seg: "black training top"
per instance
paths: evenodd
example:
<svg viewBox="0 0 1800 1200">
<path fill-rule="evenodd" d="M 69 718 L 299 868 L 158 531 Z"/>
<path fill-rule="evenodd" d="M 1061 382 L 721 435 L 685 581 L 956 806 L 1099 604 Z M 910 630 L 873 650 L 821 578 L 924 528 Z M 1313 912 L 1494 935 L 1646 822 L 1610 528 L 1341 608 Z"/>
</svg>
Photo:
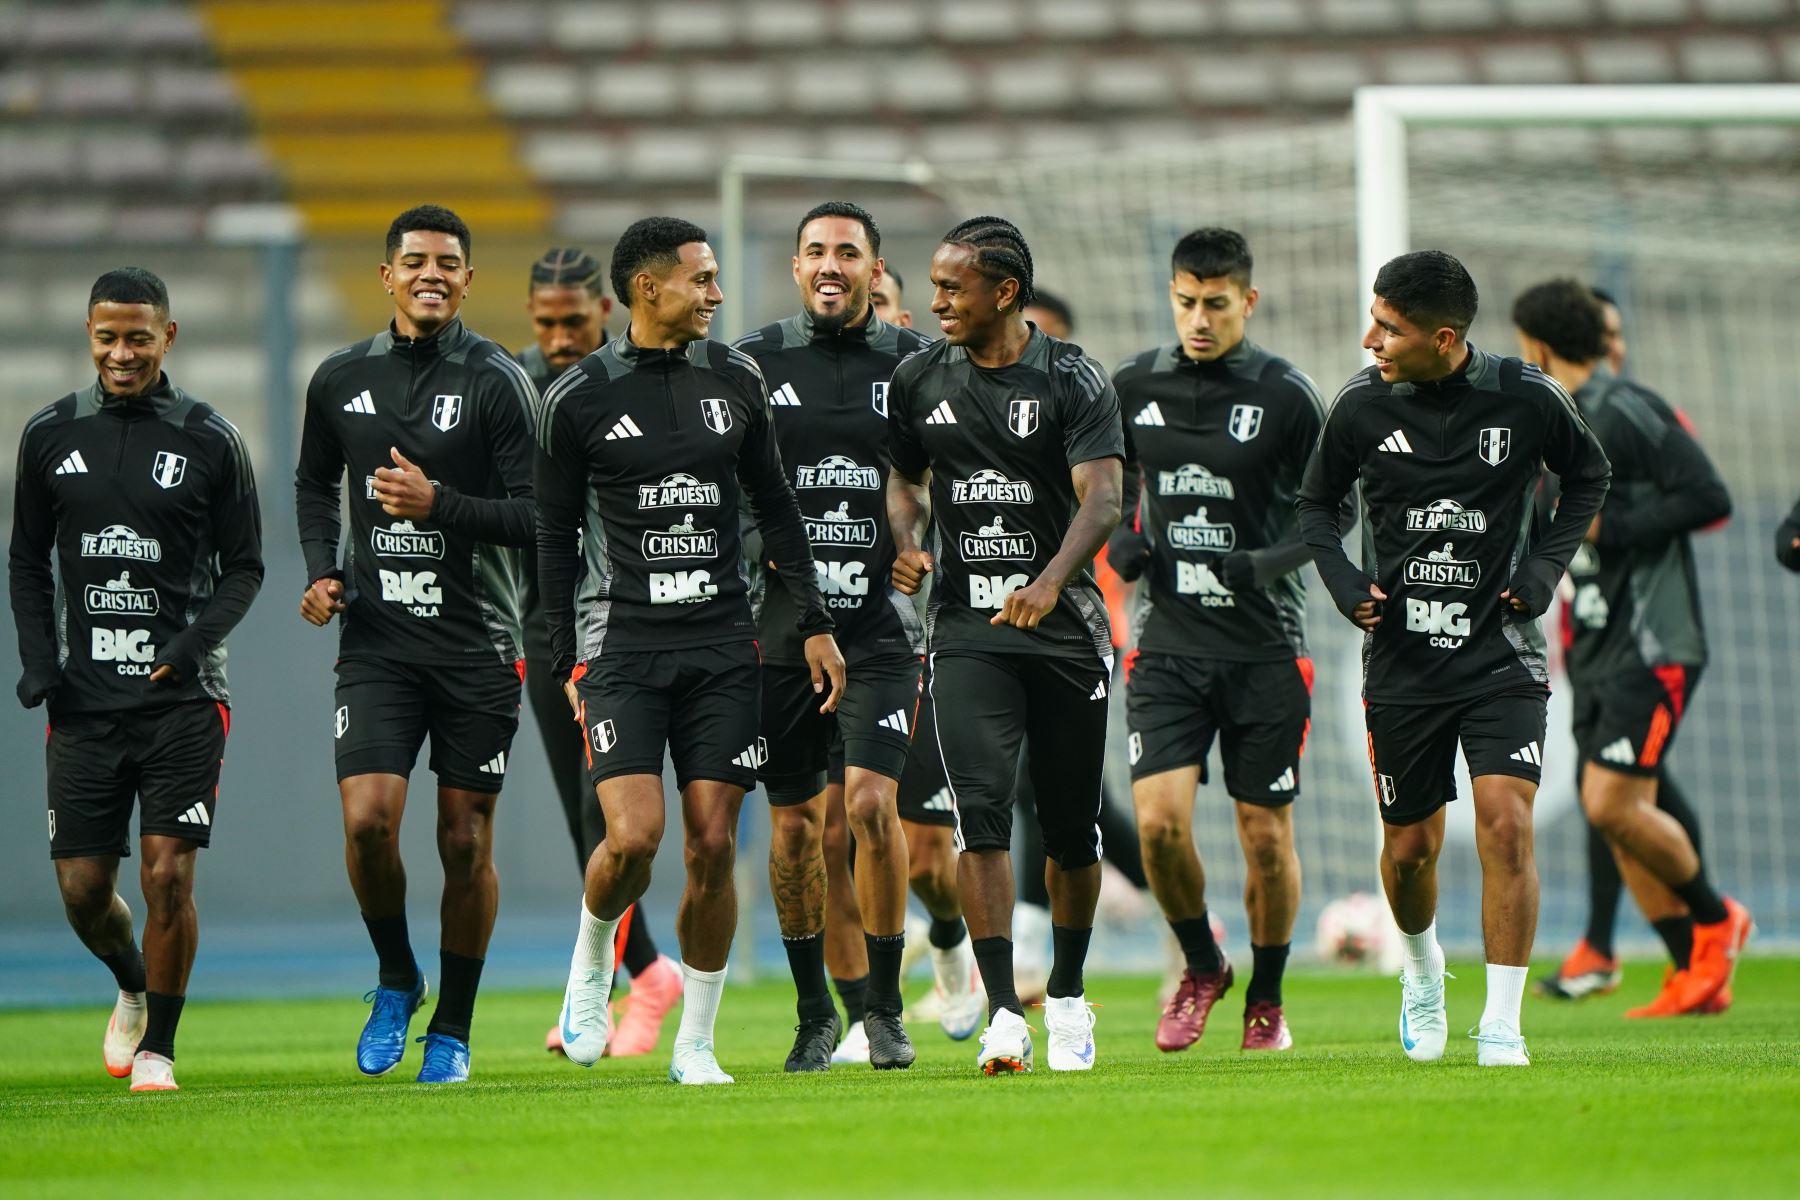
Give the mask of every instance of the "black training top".
<svg viewBox="0 0 1800 1200">
<path fill-rule="evenodd" d="M 1471 348 L 1463 369 L 1431 383 L 1385 383 L 1374 366 L 1354 376 L 1334 400 L 1296 501 L 1303 533 L 1334 602 L 1347 616 L 1369 595 L 1371 577 L 1387 596 L 1380 625 L 1364 638 L 1364 697 L 1395 704 L 1431 704 L 1493 693 L 1522 683 L 1548 686 L 1543 639 L 1537 621 L 1607 490 L 1610 473 L 1605 454 L 1562 387 L 1535 367 Z M 1338 508 L 1345 495 L 1360 479 L 1364 509 L 1362 571 L 1343 552 Z M 1539 537 L 1533 529 L 1531 498 L 1545 464 L 1563 478 L 1564 492 L 1560 514 Z M 1527 599 L 1535 615 L 1517 614 L 1499 593 L 1509 589 Z"/>
<path fill-rule="evenodd" d="M 1573 396 L 1614 470 L 1596 542 L 1582 544 L 1568 566 L 1576 591 L 1570 612 L 1573 636 L 1566 661 L 1571 680 L 1578 684 L 1599 683 L 1635 668 L 1674 665 L 1697 667 L 1707 662 L 1707 649 L 1689 533 L 1729 514 L 1732 505 L 1724 483 L 1703 450 L 1660 396 L 1601 367 Z"/>
<path fill-rule="evenodd" d="M 927 613 L 930 648 L 1110 658 L 1113 648 L 1104 601 L 1087 566 L 1072 577 L 1036 631 L 989 624 L 1008 594 L 1040 576 L 1060 548 L 1078 505 L 1070 469 L 1081 462 L 1125 455 L 1117 395 L 1106 373 L 1080 350 L 1034 328 L 1020 361 L 1001 368 L 979 368 L 961 347 L 940 341 L 906 359 L 895 370 L 888 392 L 891 453 L 894 467 L 910 479 L 930 471 L 931 547 L 938 564 Z"/>
<path fill-rule="evenodd" d="M 1323 404 L 1311 380 L 1284 360 L 1244 340 L 1214 362 L 1194 362 L 1176 344 L 1143 351 L 1115 371 L 1127 450 L 1124 516 L 1151 541 L 1146 597 L 1137 611 L 1135 645 L 1144 651 L 1237 661 L 1274 661 L 1306 655 L 1304 566 L 1311 554 L 1299 536 L 1293 499 L 1323 420 Z M 1247 555 L 1255 571 L 1255 587 L 1235 593 L 1224 584 L 1219 565 L 1228 555 Z"/>
<path fill-rule="evenodd" d="M 538 422 L 537 482 L 539 580 L 558 678 L 607 649 L 668 650 L 719 644 L 756 637 L 738 522 L 741 497 L 747 500 L 762 534 L 764 553 L 775 562 L 804 637 L 833 630 L 820 594 L 800 512 L 777 451 L 764 381 L 753 359 L 721 342 L 701 339 L 674 350 L 641 349 L 623 335 L 571 367 L 544 396 Z M 582 634 L 578 641 L 574 590 L 583 550 L 595 594 L 581 614 Z"/>
<path fill-rule="evenodd" d="M 895 367 L 901 359 L 930 343 L 924 336 L 869 316 L 863 325 L 831 332 L 818 328 L 804 312 L 746 335 L 735 345 L 755 359 L 768 383 L 773 422 L 782 461 L 791 472 L 822 590 L 837 623 L 837 638 L 849 662 L 880 655 L 923 653 L 923 628 L 911 599 L 893 589 L 891 575 L 895 552 L 884 500 L 887 476 L 887 391 Z M 788 593 L 779 586 L 771 588 L 767 562 L 747 537 L 753 594 L 765 662 L 790 664 L 804 661 Z"/>
<path fill-rule="evenodd" d="M 224 639 L 246 613 L 264 578 L 259 511 L 249 454 L 237 429 L 211 407 L 172 385 L 165 374 L 149 393 L 129 398 L 108 394 L 99 381 L 40 410 L 27 422 L 20 442 L 9 567 L 11 597 L 23 669 L 17 694 L 28 708 L 48 697 L 53 712 L 131 710 L 204 699 L 228 704 Z M 165 663 L 175 669 L 175 681 L 152 684 L 147 678 Z"/>
<path fill-rule="evenodd" d="M 309 384 L 296 486 L 298 521 L 309 581 L 333 576 L 346 582 L 340 651 L 429 663 L 459 663 L 475 658 L 512 662 L 520 658 L 523 576 L 520 551 L 533 537 L 534 513 L 530 479 L 531 413 L 537 395 L 524 370 L 498 345 L 453 321 L 431 339 L 409 339 L 391 329 L 328 356 Z M 392 446 L 430 477 L 438 492 L 430 517 L 417 521 L 388 517 L 375 497 L 374 471 L 393 466 Z M 349 469 L 351 533 L 339 571 L 340 487 Z"/>
</svg>

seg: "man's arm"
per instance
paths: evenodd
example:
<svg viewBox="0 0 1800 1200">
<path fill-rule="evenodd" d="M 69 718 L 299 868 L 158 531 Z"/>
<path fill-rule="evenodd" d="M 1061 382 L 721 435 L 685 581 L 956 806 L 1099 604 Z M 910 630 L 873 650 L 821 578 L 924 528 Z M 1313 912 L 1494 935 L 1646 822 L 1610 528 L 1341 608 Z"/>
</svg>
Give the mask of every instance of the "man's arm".
<svg viewBox="0 0 1800 1200">
<path fill-rule="evenodd" d="M 220 415 L 209 415 L 206 426 L 223 441 L 218 486 L 210 498 L 211 541 L 219 563 L 219 577 L 212 596 L 187 628 L 166 644 L 153 665 L 151 680 L 156 681 L 160 667 L 171 667 L 176 684 L 195 678 L 206 655 L 226 638 L 248 611 L 264 580 L 259 504 L 250 457 L 239 431 Z"/>
<path fill-rule="evenodd" d="M 932 555 L 921 546 L 930 515 L 929 486 L 929 470 L 924 471 L 920 477 L 911 477 L 896 465 L 890 468 L 886 492 L 887 516 L 896 549 L 896 556 L 892 571 L 892 583 L 903 595 L 916 595 L 923 585 L 924 577 L 936 568 Z"/>
<path fill-rule="evenodd" d="M 1143 475 L 1136 453 L 1133 434 L 1129 426 L 1120 424 L 1125 449 L 1121 477 L 1120 520 L 1106 543 L 1107 563 L 1123 582 L 1133 582 L 1142 576 L 1149 563 L 1152 551 L 1151 539 L 1143 531 L 1141 508 Z"/>
<path fill-rule="evenodd" d="M 752 412 L 736 468 L 753 520 L 762 537 L 761 555 L 775 566 L 778 580 L 788 592 L 797 613 L 796 624 L 803 638 L 830 632 L 835 628 L 818 585 L 812 551 L 797 501 L 782 465 L 765 399 L 761 404 L 752 401 Z"/>
<path fill-rule="evenodd" d="M 1380 621 L 1379 602 L 1386 599 L 1373 578 L 1352 563 L 1343 550 L 1343 513 L 1348 505 L 1353 509 L 1353 488 L 1361 472 L 1349 428 L 1349 411 L 1342 391 L 1327 416 L 1302 478 L 1296 501 L 1302 538 L 1334 603 L 1345 616 L 1368 631 Z"/>
<path fill-rule="evenodd" d="M 28 709 L 42 703 L 60 682 L 60 670 L 54 614 L 55 584 L 52 563 L 56 539 L 56 518 L 53 501 L 33 458 L 32 447 L 34 427 L 29 425 L 21 438 L 15 477 L 13 528 L 9 553 L 9 579 L 11 602 L 23 672 L 17 686 L 18 699 Z"/>
<path fill-rule="evenodd" d="M 1220 580 L 1233 591 L 1267 587 L 1276 580 L 1302 567 L 1312 559 L 1311 549 L 1300 530 L 1296 529 L 1291 536 L 1258 549 L 1235 551 L 1224 556 L 1220 565 Z M 1323 403 L 1311 381 L 1297 370 L 1290 370 L 1287 380 L 1299 394 L 1283 436 L 1286 459 L 1283 465 L 1294 468 L 1294 477 L 1302 473 L 1323 426 Z M 1354 488 L 1343 496 L 1338 515 L 1338 529 L 1346 535 L 1356 524 L 1356 504 Z"/>
<path fill-rule="evenodd" d="M 1007 624 L 1033 630 L 1054 607 L 1067 580 L 1090 563 L 1119 522 L 1122 485 L 1122 462 L 1116 456 L 1076 463 L 1070 472 L 1079 505 L 1056 555 L 1037 578 L 1024 587 L 1008 594 L 990 624 Z"/>
<path fill-rule="evenodd" d="M 450 486 L 440 484 L 429 517 L 446 530 L 487 543 L 508 546 L 530 546 L 536 538 L 536 514 L 533 496 L 533 413 L 539 404 L 535 388 L 522 368 L 503 352 L 494 352 L 481 376 L 484 393 L 479 399 L 479 414 L 487 446 L 508 497 L 488 498 L 467 495 Z"/>
<path fill-rule="evenodd" d="M 550 646 L 552 675 L 559 681 L 567 681 L 577 662 L 575 596 L 581 573 L 581 528 L 588 484 L 585 457 L 570 405 L 559 402 L 566 391 L 552 388 L 539 408 L 534 469 L 538 585 Z"/>
<path fill-rule="evenodd" d="M 1630 505 L 1601 510 L 1596 544 L 1601 550 L 1657 546 L 1678 535 L 1694 531 L 1730 515 L 1732 504 L 1726 485 L 1702 447 L 1670 413 L 1666 419 L 1637 397 L 1623 394 L 1615 426 L 1618 434 L 1606 441 L 1622 464 L 1634 457 L 1656 484 L 1655 495 L 1632 498 Z"/>
<path fill-rule="evenodd" d="M 298 528 L 309 584 L 323 579 L 342 580 L 337 556 L 341 531 L 341 483 L 345 468 L 343 451 L 325 411 L 323 368 L 312 379 L 307 394 L 299 460 L 295 474 L 296 508 Z"/>
<path fill-rule="evenodd" d="M 1587 535 L 1593 517 L 1600 511 L 1610 485 L 1611 467 L 1601 446 L 1562 386 L 1546 376 L 1535 382 L 1546 390 L 1541 402 L 1547 425 L 1542 462 L 1561 478 L 1561 501 L 1545 535 L 1516 569 L 1503 595 L 1515 611 L 1533 619 L 1546 612 L 1572 555 Z"/>
</svg>

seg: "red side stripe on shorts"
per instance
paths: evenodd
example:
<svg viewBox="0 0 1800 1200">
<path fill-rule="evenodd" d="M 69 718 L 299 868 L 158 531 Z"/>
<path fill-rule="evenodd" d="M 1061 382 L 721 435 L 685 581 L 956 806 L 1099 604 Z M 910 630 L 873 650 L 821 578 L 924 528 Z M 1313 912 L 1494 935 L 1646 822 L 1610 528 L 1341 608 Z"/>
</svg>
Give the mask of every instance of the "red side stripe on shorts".
<svg viewBox="0 0 1800 1200">
<path fill-rule="evenodd" d="M 623 963 L 624 952 L 635 913 L 635 903 L 627 907 L 615 929 L 615 975 L 619 965 Z"/>
<path fill-rule="evenodd" d="M 220 715 L 224 734 L 228 739 L 230 732 L 231 722 L 230 711 L 228 707 L 222 703 L 217 703 L 216 706 Z"/>
<path fill-rule="evenodd" d="M 1141 654 L 1141 649 L 1134 648 L 1125 655 L 1123 663 L 1123 683 L 1128 686 L 1133 671 Z"/>
<path fill-rule="evenodd" d="M 1309 657 L 1298 657 L 1295 661 L 1304 683 L 1309 696 L 1313 693 L 1315 673 L 1314 661 Z"/>
<path fill-rule="evenodd" d="M 514 665 L 515 670 L 522 684 L 526 675 L 526 661 L 523 657 L 515 660 Z"/>
<path fill-rule="evenodd" d="M 578 682 L 585 677 L 587 670 L 587 666 L 586 662 L 580 662 L 575 665 L 571 673 L 570 678 L 570 682 Z"/>
<path fill-rule="evenodd" d="M 1670 710 L 1660 703 L 1654 711 L 1644 747 L 1639 759 L 1639 765 L 1648 768 L 1656 766 L 1672 725 Z"/>
<path fill-rule="evenodd" d="M 1652 668 L 1652 672 L 1665 690 L 1674 717 L 1678 719 L 1682 716 L 1687 685 L 1685 666 L 1671 664 Z"/>
<path fill-rule="evenodd" d="M 592 747 L 585 717 L 585 699 L 579 702 L 576 718 L 581 734 L 586 764 L 590 771 L 593 767 L 592 756 Z"/>
</svg>

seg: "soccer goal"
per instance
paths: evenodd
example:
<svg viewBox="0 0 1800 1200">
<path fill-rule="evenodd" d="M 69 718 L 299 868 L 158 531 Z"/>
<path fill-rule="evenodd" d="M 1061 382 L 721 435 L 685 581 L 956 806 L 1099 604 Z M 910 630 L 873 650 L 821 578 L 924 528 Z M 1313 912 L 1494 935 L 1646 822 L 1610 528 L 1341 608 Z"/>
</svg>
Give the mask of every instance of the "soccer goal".
<svg viewBox="0 0 1800 1200">
<path fill-rule="evenodd" d="M 956 217 L 992 211 L 1016 220 L 1033 247 L 1039 282 L 1075 302 L 1078 343 L 1106 363 L 1169 338 L 1168 255 L 1178 235 L 1202 223 L 1236 227 L 1250 239 L 1261 297 L 1249 335 L 1307 370 L 1327 396 L 1368 361 L 1359 347 L 1376 266 L 1404 249 L 1441 247 L 1467 263 L 1483 295 L 1473 341 L 1512 353 L 1511 298 L 1530 284 L 1562 274 L 1586 279 L 1616 295 L 1624 311 L 1629 373 L 1688 413 L 1731 488 L 1737 511 L 1726 528 L 1696 538 L 1713 657 L 1669 763 L 1702 814 L 1712 868 L 1722 886 L 1750 902 L 1768 942 L 1800 940 L 1800 806 L 1784 780 L 1800 709 L 1800 583 L 1772 563 L 1772 528 L 1800 494 L 1800 373 L 1788 340 L 1799 325 L 1800 87 L 1371 88 L 1359 92 L 1353 121 L 1250 131 L 1146 149 L 1039 160 L 901 164 L 885 170 L 793 162 L 726 172 L 726 253 L 745 242 L 745 188 L 766 177 L 903 182 L 942 198 Z M 1319 908 L 1333 897 L 1375 888 L 1376 838 L 1359 696 L 1358 636 L 1314 584 L 1309 628 L 1319 684 L 1297 825 L 1307 898 L 1296 937 L 1304 942 Z M 1574 760 L 1559 689 L 1538 818 L 1544 953 L 1558 953 L 1585 917 L 1584 831 L 1574 800 Z M 1195 820 L 1216 905 L 1230 917 L 1243 876 L 1228 804 L 1213 788 L 1203 792 Z M 1444 873 L 1444 937 L 1465 946 L 1477 945 L 1477 869 L 1467 835 L 1466 787 Z M 1627 943 L 1649 937 L 1627 904 L 1619 932 Z"/>
</svg>

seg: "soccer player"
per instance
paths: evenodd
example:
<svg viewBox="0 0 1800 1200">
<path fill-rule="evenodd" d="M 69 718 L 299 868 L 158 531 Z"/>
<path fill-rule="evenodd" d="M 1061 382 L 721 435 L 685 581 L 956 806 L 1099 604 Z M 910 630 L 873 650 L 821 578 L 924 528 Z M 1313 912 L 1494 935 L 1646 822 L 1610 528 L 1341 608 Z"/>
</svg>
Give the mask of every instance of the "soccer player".
<svg viewBox="0 0 1800 1200">
<path fill-rule="evenodd" d="M 1604 323 L 1604 360 L 1609 371 L 1615 376 L 1625 376 L 1627 343 L 1624 331 L 1622 310 L 1616 298 L 1606 290 L 1597 287 L 1591 289 L 1591 295 L 1599 303 Z"/>
<path fill-rule="evenodd" d="M 1441 251 L 1420 251 L 1389 260 L 1374 280 L 1371 326 L 1363 341 L 1376 363 L 1350 379 L 1330 409 L 1297 498 L 1302 531 L 1334 602 L 1364 632 L 1364 694 L 1371 764 L 1383 827 L 1381 878 L 1406 947 L 1399 1039 L 1406 1054 L 1417 1062 L 1441 1058 L 1447 1037 L 1443 954 L 1435 936 L 1436 862 L 1443 841 L 1444 805 L 1455 798 L 1455 758 L 1459 741 L 1472 777 L 1487 965 L 1487 1000 L 1477 1033 L 1481 1066 L 1530 1065 L 1518 1017 L 1539 905 L 1530 812 L 1541 772 L 1548 688 L 1543 638 L 1537 622 L 1605 495 L 1609 471 L 1604 453 L 1562 388 L 1532 365 L 1480 351 L 1465 338 L 1477 308 L 1477 288 L 1460 262 Z M 1562 477 L 1561 510 L 1540 539 L 1532 527 L 1529 499 L 1544 465 Z M 1339 505 L 1359 481 L 1365 509 L 1362 570 L 1352 564 L 1342 548 Z"/>
<path fill-rule="evenodd" d="M 48 827 L 51 853 L 67 918 L 84 945 L 111 971 L 120 990 L 102 1042 L 105 1068 L 140 1092 L 175 1090 L 175 1042 L 197 944 L 197 916 L 192 897 L 198 849 L 209 844 L 230 717 L 223 641 L 247 611 L 263 580 L 259 507 L 249 456 L 239 432 L 219 413 L 173 384 L 161 367 L 178 334 L 165 284 L 149 271 L 129 266 L 102 274 L 89 293 L 87 329 L 97 380 L 33 414 L 20 437 L 9 565 L 11 600 L 23 670 L 16 692 L 25 708 L 47 705 Z M 117 892 L 119 861 L 127 855 L 134 798 L 140 810 L 141 885 L 147 908 L 141 952 L 130 909 Z"/>
<path fill-rule="evenodd" d="M 612 253 L 610 281 L 631 312 L 627 333 L 576 364 L 545 394 L 538 424 L 539 578 L 556 674 L 586 733 L 587 756 L 608 831 L 587 865 L 583 904 L 562 1014 L 565 1054 L 590 1067 L 606 1047 L 616 924 L 646 887 L 665 821 L 661 774 L 665 749 L 671 753 L 682 798 L 688 880 L 677 919 L 684 979 L 684 1004 L 669 1074 L 677 1084 L 730 1084 L 714 1053 L 713 1030 L 737 915 L 732 873 L 738 808 L 769 750 L 759 731 L 759 655 L 737 520 L 741 498 L 748 504 L 799 634 L 814 704 L 830 713 L 845 695 L 845 668 L 816 576 L 801 514 L 780 462 L 764 379 L 748 355 L 706 337 L 722 294 L 705 230 L 681 219 L 652 216 L 629 226 Z M 574 592 L 584 549 L 592 594 L 577 617 Z"/>
<path fill-rule="evenodd" d="M 300 604 L 302 618 L 320 627 L 341 617 L 333 732 L 350 880 L 378 959 L 378 982 L 356 1052 L 359 1071 L 381 1076 L 403 1057 L 410 1020 L 428 992 L 408 935 L 399 834 L 410 772 L 427 734 L 437 783 L 437 843 L 444 874 L 441 908 L 439 1001 L 427 1030 L 420 1083 L 453 1083 L 468 1079 L 472 1012 L 499 896 L 492 856 L 492 824 L 516 727 L 522 671 L 522 553 L 535 528 L 530 476 L 532 383 L 502 347 L 465 327 L 457 315 L 472 280 L 470 232 L 448 209 L 427 205 L 402 212 L 389 226 L 380 276 L 396 307 L 388 329 L 326 357 L 309 384 L 296 486 L 298 522 L 310 582 Z M 350 536 L 339 563 L 341 482 L 348 471 Z"/>
<path fill-rule="evenodd" d="M 1800 572 L 1800 502 L 1797 502 L 1794 508 L 1777 528 L 1775 538 L 1775 556 L 1778 562 L 1788 570 Z"/>
<path fill-rule="evenodd" d="M 871 214 L 856 204 L 834 201 L 813 206 L 798 223 L 792 269 L 801 297 L 801 313 L 753 332 L 737 342 L 771 383 L 772 421 L 782 462 L 790 467 L 819 579 L 850 669 L 850 681 L 834 715 L 819 713 L 787 593 L 773 582 L 758 547 L 750 546 L 762 657 L 762 734 L 769 751 L 758 772 L 771 804 L 770 883 L 798 1000 L 799 1027 L 784 1068 L 790 1072 L 827 1070 L 841 1030 L 825 976 L 824 945 L 826 867 L 822 839 L 829 802 L 842 802 L 855 848 L 854 889 L 870 969 L 862 1021 L 872 1067 L 908 1068 L 915 1054 L 902 1022 L 900 978 L 909 873 L 898 796 L 918 716 L 924 631 L 911 601 L 892 587 L 893 541 L 886 522 L 887 394 L 895 364 L 929 343 L 872 315 L 869 292 L 882 276 L 879 230 Z M 961 990 L 971 1000 L 966 959 Z M 957 943 L 967 944 L 957 919 Z"/>
<path fill-rule="evenodd" d="M 1024 311 L 1025 320 L 1051 337 L 1066 341 L 1073 334 L 1074 320 L 1072 308 L 1064 299 L 1044 289 L 1037 288 Z"/>
<path fill-rule="evenodd" d="M 1115 373 L 1127 442 L 1126 518 L 1110 540 L 1107 557 L 1127 580 L 1146 575 L 1148 591 L 1126 680 L 1133 793 L 1146 871 L 1185 960 L 1185 970 L 1157 1025 L 1156 1043 L 1164 1051 L 1181 1051 L 1200 1039 L 1212 1007 L 1234 983 L 1234 969 L 1214 939 L 1206 908 L 1203 868 L 1191 833 L 1194 799 L 1214 736 L 1221 740 L 1227 789 L 1247 867 L 1246 904 L 1254 968 L 1245 996 L 1243 1050 L 1285 1050 L 1292 1045 L 1280 991 L 1302 884 L 1291 819 L 1310 716 L 1312 665 L 1304 639 L 1304 583 L 1298 571 L 1311 557 L 1299 534 L 1292 500 L 1323 420 L 1322 402 L 1308 377 L 1244 336 L 1260 295 L 1251 282 L 1253 259 L 1244 237 L 1232 230 L 1203 227 L 1184 236 L 1173 249 L 1170 296 L 1178 341 L 1137 354 Z"/>
<path fill-rule="evenodd" d="M 1689 533 L 1730 514 L 1731 502 L 1723 481 L 1666 401 L 1635 383 L 1620 379 L 1604 364 L 1606 337 L 1602 309 L 1586 286 L 1565 278 L 1537 285 L 1520 294 L 1512 311 L 1522 355 L 1569 391 L 1613 467 L 1613 488 L 1569 566 L 1574 592 L 1567 668 L 1575 693 L 1574 731 L 1582 763 L 1582 809 L 1613 846 L 1626 884 L 1669 948 L 1675 969 L 1653 1001 L 1626 1014 L 1644 1018 L 1717 1010 L 1729 1003 L 1728 989 L 1737 954 L 1751 929 L 1744 908 L 1713 890 L 1700 854 L 1679 821 L 1655 804 L 1662 762 L 1691 700 L 1708 655 Z"/>
<path fill-rule="evenodd" d="M 531 268 L 527 306 L 536 340 L 518 356 L 540 397 L 566 369 L 607 342 L 605 323 L 614 305 L 603 284 L 604 270 L 596 258 L 577 247 L 550 248 Z M 525 549 L 525 689 L 544 747 L 581 871 L 604 836 L 604 818 L 587 775 L 581 729 L 572 722 L 562 688 L 554 675 L 537 586 L 534 545 Z M 619 959 L 633 978 L 629 1001 L 608 1049 L 614 1057 L 641 1056 L 655 1049 L 665 1015 L 681 997 L 681 977 L 676 963 L 658 952 L 642 905 L 635 905 L 619 927 L 624 935 Z M 560 1020 L 546 1033 L 546 1050 L 562 1052 Z"/>
<path fill-rule="evenodd" d="M 870 296 L 872 310 L 876 316 L 888 324 L 902 328 L 912 329 L 914 321 L 913 313 L 904 307 L 904 282 L 900 273 L 891 267 L 885 267 L 881 282 L 871 285 Z"/>
<path fill-rule="evenodd" d="M 1010 938 L 1013 880 L 1009 853 L 1014 784 L 1021 744 L 1030 739 L 1029 763 L 1049 864 L 1055 950 L 1045 1010 L 1052 1070 L 1087 1070 L 1094 1064 L 1093 1011 L 1085 1001 L 1082 974 L 1100 883 L 1098 819 L 1112 644 L 1102 599 L 1087 567 L 1118 521 L 1123 445 L 1116 394 L 1104 372 L 1075 347 L 1031 328 L 1021 312 L 1032 296 L 1033 260 L 1019 229 L 999 217 L 985 216 L 962 222 L 946 234 L 932 259 L 933 309 L 945 338 L 897 367 L 888 392 L 892 457 L 888 504 L 896 544 L 895 583 L 909 595 L 936 572 L 928 619 L 939 742 L 957 810 L 963 909 L 988 997 L 989 1017 L 977 1062 L 987 1074 L 1030 1070 L 1034 1052 L 1014 983 Z M 928 549 L 922 538 L 926 513 L 933 520 Z"/>
</svg>

